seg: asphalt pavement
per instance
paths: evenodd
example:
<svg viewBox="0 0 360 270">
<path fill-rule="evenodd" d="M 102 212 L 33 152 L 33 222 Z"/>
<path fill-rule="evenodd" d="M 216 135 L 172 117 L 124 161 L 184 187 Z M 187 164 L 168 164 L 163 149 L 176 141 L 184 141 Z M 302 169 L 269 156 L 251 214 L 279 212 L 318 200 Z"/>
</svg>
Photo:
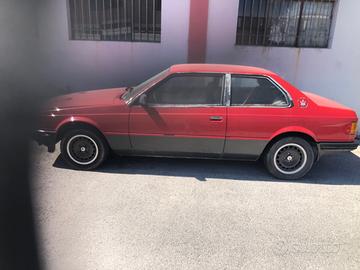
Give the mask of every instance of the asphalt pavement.
<svg viewBox="0 0 360 270">
<path fill-rule="evenodd" d="M 254 162 L 152 158 L 128 158 L 114 157 L 98 170 L 87 172 L 68 169 L 57 152 L 49 154 L 44 147 L 34 146 L 32 190 L 42 258 L 46 269 L 62 270 L 125 269 L 360 269 L 360 151 L 324 156 L 304 179 L 297 181 L 282 181 L 269 176 L 261 162 Z"/>
</svg>

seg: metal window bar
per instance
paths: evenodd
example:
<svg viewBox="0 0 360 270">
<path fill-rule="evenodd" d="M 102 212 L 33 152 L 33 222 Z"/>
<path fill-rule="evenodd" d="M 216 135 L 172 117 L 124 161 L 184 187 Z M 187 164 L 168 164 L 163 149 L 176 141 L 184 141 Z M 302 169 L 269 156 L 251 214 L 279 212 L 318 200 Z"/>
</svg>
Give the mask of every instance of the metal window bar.
<svg viewBox="0 0 360 270">
<path fill-rule="evenodd" d="M 134 27 L 135 29 L 134 24 L 134 0 L 131 0 L 131 40 L 134 40 Z"/>
<path fill-rule="evenodd" d="M 294 9 L 293 26 L 293 39 L 289 45 L 290 46 L 296 46 L 296 38 L 298 34 L 297 32 L 298 26 L 299 22 L 300 24 L 301 13 L 300 15 L 301 7 L 301 2 L 300 2 L 296 0 L 293 3 L 293 7 L 296 6 L 296 7 L 292 9 Z"/>
<path fill-rule="evenodd" d="M 322 5 L 319 5 L 317 8 L 317 14 L 318 14 L 316 22 L 316 28 L 321 28 L 321 19 L 322 9 Z M 314 40 L 316 41 L 314 41 L 315 43 L 318 38 L 319 32 L 315 32 L 314 35 Z M 322 2 L 321 0 L 320 3 Z"/>
<path fill-rule="evenodd" d="M 128 31 L 127 26 L 128 28 L 127 23 L 127 8 L 126 1 L 128 0 L 123 0 L 123 4 L 124 12 L 123 17 L 124 15 L 124 40 L 127 40 L 127 33 Z"/>
<path fill-rule="evenodd" d="M 117 33 L 118 31 L 117 36 L 117 40 L 120 40 L 120 36 L 122 31 L 121 32 L 120 21 L 120 2 L 121 1 L 117 0 L 117 11 L 116 9 L 117 13 Z"/>
<path fill-rule="evenodd" d="M 263 38 L 262 43 L 261 45 L 265 44 L 266 40 L 266 31 L 268 23 L 269 6 L 269 0 L 266 0 L 264 16 L 264 28 L 262 29 L 263 31 Z"/>
<path fill-rule="evenodd" d="M 252 12 L 253 14 L 254 2 L 256 1 L 252 0 L 251 0 L 250 13 L 250 32 L 248 36 L 248 43 L 251 44 L 252 34 L 251 32 L 252 28 L 253 19 Z"/>
<path fill-rule="evenodd" d="M 156 16 L 156 9 L 155 4 L 156 4 L 155 0 L 153 0 L 153 30 L 152 28 L 153 32 L 152 30 L 153 37 L 153 41 L 157 40 L 155 38 L 155 32 Z"/>
<path fill-rule="evenodd" d="M 148 0 L 146 0 L 145 7 L 146 5 L 145 17 L 146 15 L 146 31 L 145 29 L 146 33 L 146 40 L 149 40 L 149 36 L 148 23 Z"/>
<path fill-rule="evenodd" d="M 259 0 L 259 4 L 257 12 L 257 27 L 256 34 L 255 45 L 258 45 L 258 41 L 259 33 L 261 18 L 260 15 L 262 4 L 262 0 Z"/>
<path fill-rule="evenodd" d="M 246 10 L 247 0 L 243 0 L 243 16 L 241 21 L 242 25 L 241 40 L 241 42 L 244 42 L 245 31 L 246 15 Z"/>
<path fill-rule="evenodd" d="M 268 20 L 268 24 L 266 29 L 265 30 L 265 38 L 267 43 L 271 46 L 272 41 L 271 40 L 271 32 L 272 26 L 274 22 L 273 21 L 274 1 L 274 0 L 269 0 L 269 7 L 268 12 L 269 12 L 268 16 L 269 16 Z"/>
<path fill-rule="evenodd" d="M 297 26 L 297 33 L 295 41 L 295 45 L 299 44 L 299 40 L 301 28 L 302 24 L 301 25 L 303 10 L 304 12 L 304 1 L 301 1 L 300 6 L 300 13 Z"/>
<path fill-rule="evenodd" d="M 141 0 L 138 0 L 138 40 L 141 40 L 142 38 L 141 19 Z"/>
<path fill-rule="evenodd" d="M 236 44 L 241 45 L 276 46 L 299 47 L 316 47 L 323 48 L 328 46 L 330 32 L 333 16 L 333 11 L 336 0 L 239 0 L 238 20 L 237 25 Z"/>
<path fill-rule="evenodd" d="M 315 19 L 314 16 L 311 16 L 310 21 L 307 26 L 308 28 L 306 29 L 310 32 L 308 33 L 309 35 L 310 43 L 313 42 L 313 38 L 314 30 L 313 32 L 314 23 Z M 316 7 L 316 3 L 317 2 L 313 1 L 310 3 L 311 7 L 310 9 L 309 7 L 310 13 L 311 14 L 315 14 L 317 6 Z"/>
<path fill-rule="evenodd" d="M 102 18 L 103 24 L 102 28 L 101 37 L 100 39 L 102 40 L 106 40 L 106 31 L 107 33 L 106 24 L 106 13 L 105 4 L 105 0 L 102 0 Z"/>
<path fill-rule="evenodd" d="M 161 33 L 161 0 L 69 0 L 70 35 L 71 40 L 87 40 L 132 41 L 159 42 Z"/>
<path fill-rule="evenodd" d="M 88 16 L 89 20 L 88 18 L 89 22 L 88 20 L 89 26 L 89 31 L 88 33 L 89 37 L 87 38 L 93 39 L 92 27 L 92 23 L 91 8 L 91 4 L 90 0 L 88 0 Z"/>
<path fill-rule="evenodd" d="M 283 13 L 285 10 L 285 0 L 282 0 L 280 5 L 279 12 L 279 19 L 278 17 L 279 22 L 278 22 L 280 26 L 281 30 L 281 31 L 278 32 L 278 40 L 279 40 L 283 41 L 284 39 L 284 32 L 286 27 L 284 27 Z"/>
<path fill-rule="evenodd" d="M 69 18 L 70 16 L 70 20 L 72 23 L 70 25 L 70 39 L 74 39 L 74 30 L 76 22 L 75 17 L 75 16 L 74 12 L 70 12 Z M 69 10 L 72 11 L 70 10 L 75 10 L 73 6 L 74 2 L 71 0 L 69 0 Z"/>
<path fill-rule="evenodd" d="M 326 4 L 324 4 L 319 7 L 319 21 L 318 25 L 317 25 L 319 29 L 326 28 L 326 25 L 323 27 L 324 25 L 324 17 L 325 15 L 325 21 L 327 17 L 325 13 L 326 9 Z M 316 42 L 322 43 L 323 40 L 322 37 L 324 33 L 323 30 L 322 31 L 318 31 L 316 34 Z M 320 47 L 323 44 L 319 44 Z M 324 15 L 323 14 L 324 12 Z"/>
<path fill-rule="evenodd" d="M 108 12 L 110 19 L 109 23 L 110 27 L 110 35 L 109 39 L 112 40 L 113 40 L 113 35 L 114 31 L 113 28 L 113 11 L 112 0 L 110 0 L 109 3 L 109 10 Z"/>
<path fill-rule="evenodd" d="M 84 16 L 83 1 L 84 0 L 79 0 L 82 2 L 80 2 L 81 18 L 81 24 L 82 28 L 81 39 L 83 39 L 84 38 L 85 30 Z"/>
<path fill-rule="evenodd" d="M 98 4 L 98 0 L 95 0 L 95 12 L 96 22 L 95 35 L 94 39 L 97 40 L 99 40 L 100 33 L 99 32 L 99 19 Z"/>
</svg>

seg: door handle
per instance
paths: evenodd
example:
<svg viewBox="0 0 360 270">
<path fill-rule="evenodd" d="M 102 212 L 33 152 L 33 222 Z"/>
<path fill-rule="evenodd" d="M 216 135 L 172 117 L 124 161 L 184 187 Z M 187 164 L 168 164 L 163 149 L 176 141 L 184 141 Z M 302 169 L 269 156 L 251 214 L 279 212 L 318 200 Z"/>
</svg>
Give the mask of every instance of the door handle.
<svg viewBox="0 0 360 270">
<path fill-rule="evenodd" d="M 210 116 L 210 120 L 213 121 L 222 121 L 223 119 L 223 117 L 221 116 Z"/>
</svg>

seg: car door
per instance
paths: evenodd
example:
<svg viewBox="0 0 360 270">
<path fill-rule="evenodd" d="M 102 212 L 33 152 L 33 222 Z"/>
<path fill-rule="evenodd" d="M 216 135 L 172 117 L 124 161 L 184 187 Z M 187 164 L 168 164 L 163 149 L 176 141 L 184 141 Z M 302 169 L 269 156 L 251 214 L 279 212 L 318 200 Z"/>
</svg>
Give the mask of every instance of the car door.
<svg viewBox="0 0 360 270">
<path fill-rule="evenodd" d="M 224 74 L 188 73 L 177 73 L 169 76 L 142 94 L 131 106 L 129 124 L 129 133 L 133 151 L 150 154 L 175 155 L 182 155 L 186 156 L 199 155 L 212 155 L 217 156 L 222 154 L 225 140 L 226 122 L 226 108 L 223 103 L 224 91 Z M 145 103 L 139 100 L 146 100 Z"/>
<path fill-rule="evenodd" d="M 274 133 L 284 127 L 291 126 L 293 122 L 296 123 L 296 119 L 293 116 L 292 104 L 289 95 L 273 80 L 264 76 L 231 75 L 231 96 L 228 109 L 226 141 L 224 151 L 224 155 L 229 156 L 235 156 L 246 159 L 256 159 L 259 157 Z"/>
</svg>

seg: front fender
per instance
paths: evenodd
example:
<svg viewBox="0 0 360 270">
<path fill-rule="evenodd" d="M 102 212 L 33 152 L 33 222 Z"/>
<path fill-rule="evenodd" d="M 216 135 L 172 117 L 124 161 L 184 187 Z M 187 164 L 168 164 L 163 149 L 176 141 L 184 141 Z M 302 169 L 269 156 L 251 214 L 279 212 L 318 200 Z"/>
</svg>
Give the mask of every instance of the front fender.
<svg viewBox="0 0 360 270">
<path fill-rule="evenodd" d="M 82 116 L 70 116 L 60 121 L 56 127 L 56 132 L 58 132 L 60 128 L 64 126 L 65 125 L 72 123 L 82 123 L 91 125 L 99 129 L 99 128 L 98 124 L 95 121 L 88 117 Z"/>
</svg>

